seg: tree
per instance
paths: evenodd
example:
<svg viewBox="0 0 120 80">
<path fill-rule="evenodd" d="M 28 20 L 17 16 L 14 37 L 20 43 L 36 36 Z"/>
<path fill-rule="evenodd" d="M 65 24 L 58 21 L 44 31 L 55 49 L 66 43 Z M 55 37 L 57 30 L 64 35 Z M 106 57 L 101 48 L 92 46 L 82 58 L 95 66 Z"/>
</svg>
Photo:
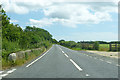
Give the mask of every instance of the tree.
<svg viewBox="0 0 120 80">
<path fill-rule="evenodd" d="M 52 39 L 52 43 L 58 44 L 57 43 L 59 42 L 55 39 Z"/>
<path fill-rule="evenodd" d="M 99 50 L 99 42 L 97 40 L 94 44 L 94 46 L 93 46 L 95 50 Z"/>
</svg>

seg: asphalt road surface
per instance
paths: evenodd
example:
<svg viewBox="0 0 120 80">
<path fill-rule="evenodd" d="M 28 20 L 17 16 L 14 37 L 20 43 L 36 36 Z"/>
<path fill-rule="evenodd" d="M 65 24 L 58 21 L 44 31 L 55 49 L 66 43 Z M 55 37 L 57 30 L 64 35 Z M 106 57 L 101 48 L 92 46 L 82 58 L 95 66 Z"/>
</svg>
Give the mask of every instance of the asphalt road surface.
<svg viewBox="0 0 120 80">
<path fill-rule="evenodd" d="M 101 59 L 97 58 L 96 57 L 81 53 L 82 52 L 71 50 L 69 49 L 59 45 L 53 45 L 51 49 L 50 49 L 45 53 L 41 56 L 30 62 L 21 67 L 18 67 L 8 72 L 7 72 L 6 76 L 5 74 L 1 75 L 5 78 L 118 78 L 118 67 L 119 65 L 113 62 L 112 62 L 105 60 L 105 61 Z"/>
</svg>

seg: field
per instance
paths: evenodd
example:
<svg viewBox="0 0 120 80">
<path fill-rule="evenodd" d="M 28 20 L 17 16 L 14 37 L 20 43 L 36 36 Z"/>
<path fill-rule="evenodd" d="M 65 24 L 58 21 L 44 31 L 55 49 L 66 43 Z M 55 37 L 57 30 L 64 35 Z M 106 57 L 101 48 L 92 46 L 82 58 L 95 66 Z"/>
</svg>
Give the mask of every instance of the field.
<svg viewBox="0 0 120 80">
<path fill-rule="evenodd" d="M 99 50 L 102 51 L 109 51 L 109 44 L 99 44 Z"/>
</svg>

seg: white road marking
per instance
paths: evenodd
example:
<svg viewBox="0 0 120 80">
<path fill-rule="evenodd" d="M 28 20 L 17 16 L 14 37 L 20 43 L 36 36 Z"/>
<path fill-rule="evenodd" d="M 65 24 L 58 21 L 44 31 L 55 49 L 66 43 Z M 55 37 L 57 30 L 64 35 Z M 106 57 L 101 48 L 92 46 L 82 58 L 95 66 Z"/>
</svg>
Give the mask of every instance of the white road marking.
<svg viewBox="0 0 120 80">
<path fill-rule="evenodd" d="M 4 72 L 5 71 L 0 71 L 0 74 Z"/>
<path fill-rule="evenodd" d="M 91 75 L 87 74 L 86 74 L 87 77 Z"/>
<path fill-rule="evenodd" d="M 120 66 L 119 64 L 116 64 L 117 67 Z"/>
<path fill-rule="evenodd" d="M 15 71 L 17 69 L 13 69 L 7 72 L 9 74 Z"/>
<path fill-rule="evenodd" d="M 7 76 L 9 74 L 15 71 L 17 69 L 13 69 L 8 71 L 4 74 L 2 74 L 0 76 L 3 77 Z M 3 71 L 1 71 L 1 73 L 5 72 Z"/>
<path fill-rule="evenodd" d="M 61 51 L 63 50 L 59 47 L 59 48 Z"/>
<path fill-rule="evenodd" d="M 110 64 L 112 63 L 109 61 L 105 61 Z"/>
<path fill-rule="evenodd" d="M 67 54 L 63 54 L 67 57 L 69 56 Z"/>
<path fill-rule="evenodd" d="M 8 74 L 9 73 L 0 75 L 2 77 L 4 77 L 8 75 Z"/>
<path fill-rule="evenodd" d="M 83 71 L 82 70 L 71 58 L 70 60 L 79 71 Z"/>
<path fill-rule="evenodd" d="M 102 59 L 100 59 L 100 61 L 105 61 Z"/>
<path fill-rule="evenodd" d="M 50 49 L 42 55 L 38 58 L 26 66 L 27 67 L 29 67 L 30 66 L 36 62 L 40 59 L 47 54 L 47 52 L 48 52 L 52 49 L 50 47 Z"/>
<path fill-rule="evenodd" d="M 64 51 L 61 52 L 64 53 Z"/>
</svg>

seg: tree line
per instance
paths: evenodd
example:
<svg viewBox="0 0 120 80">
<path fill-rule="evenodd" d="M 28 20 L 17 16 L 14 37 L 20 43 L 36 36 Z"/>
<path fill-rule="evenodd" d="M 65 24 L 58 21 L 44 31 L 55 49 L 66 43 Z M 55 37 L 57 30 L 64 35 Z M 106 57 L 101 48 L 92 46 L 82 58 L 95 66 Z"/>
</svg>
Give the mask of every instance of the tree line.
<svg viewBox="0 0 120 80">
<path fill-rule="evenodd" d="M 85 50 L 83 49 L 88 50 L 99 50 L 100 48 L 100 44 L 108 44 L 109 47 L 109 44 L 120 44 L 120 41 L 113 41 L 109 42 L 103 41 L 81 41 L 77 42 L 73 41 L 66 41 L 62 39 L 63 40 L 59 40 L 58 43 L 56 40 L 56 43 L 60 44 L 60 45 L 73 49 L 77 50 L 75 49 L 81 50 Z"/>
<path fill-rule="evenodd" d="M 90 43 L 86 42 L 82 43 L 84 42 L 79 42 L 71 41 L 59 40 L 58 44 L 60 44 L 61 45 L 72 49 L 73 48 L 77 48 L 84 49 L 95 50 L 99 50 L 99 42 L 97 41 L 91 43 L 90 41 Z"/>
</svg>

